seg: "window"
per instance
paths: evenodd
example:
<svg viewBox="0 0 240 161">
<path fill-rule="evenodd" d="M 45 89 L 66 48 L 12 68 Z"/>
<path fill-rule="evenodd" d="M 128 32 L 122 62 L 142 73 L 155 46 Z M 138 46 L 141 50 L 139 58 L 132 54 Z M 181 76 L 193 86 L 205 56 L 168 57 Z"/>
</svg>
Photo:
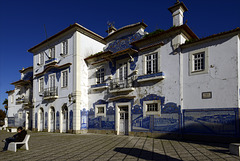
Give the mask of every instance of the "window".
<svg viewBox="0 0 240 161">
<path fill-rule="evenodd" d="M 42 93 L 44 90 L 44 80 L 45 79 L 41 78 L 39 80 L 39 93 Z"/>
<path fill-rule="evenodd" d="M 106 117 L 106 105 L 104 104 L 100 104 L 102 105 L 95 105 L 95 117 L 101 116 Z"/>
<path fill-rule="evenodd" d="M 161 110 L 160 106 L 161 108 L 160 104 L 161 106 L 160 100 L 153 100 L 149 101 L 144 101 L 143 104 L 143 116 L 147 117 L 145 116 L 150 115 L 156 115 L 160 116 L 160 110 L 161 112 L 160 108 Z"/>
<path fill-rule="evenodd" d="M 98 114 L 104 114 L 104 107 L 98 107 Z"/>
<path fill-rule="evenodd" d="M 151 112 L 158 111 L 158 104 L 157 103 L 153 103 L 151 104 L 147 104 L 147 112 Z"/>
<path fill-rule="evenodd" d="M 49 57 L 51 58 L 55 58 L 55 47 L 53 47 L 49 49 Z"/>
<path fill-rule="evenodd" d="M 66 40 L 62 42 L 63 50 L 62 48 L 63 53 L 61 54 L 66 55 L 68 54 L 68 41 Z"/>
<path fill-rule="evenodd" d="M 147 55 L 146 58 L 146 74 L 150 74 L 157 73 L 158 71 L 158 65 L 157 67 L 158 62 L 157 53 L 155 53 L 153 54 Z"/>
<path fill-rule="evenodd" d="M 44 63 L 44 53 L 42 51 L 39 56 L 39 65 L 43 65 Z"/>
<path fill-rule="evenodd" d="M 120 63 L 119 66 L 119 80 L 120 82 L 126 80 L 128 75 L 127 68 L 128 70 L 127 66 L 127 62 L 123 63 Z"/>
<path fill-rule="evenodd" d="M 13 103 L 14 99 L 14 95 L 12 93 L 11 98 L 11 103 Z"/>
<path fill-rule="evenodd" d="M 96 75 L 97 80 L 97 84 L 99 84 L 104 82 L 104 68 L 101 68 L 97 70 Z"/>
<path fill-rule="evenodd" d="M 62 72 L 62 87 L 67 87 L 68 85 L 68 71 L 66 70 Z"/>
<path fill-rule="evenodd" d="M 207 55 L 208 57 L 207 50 L 205 49 L 200 49 L 202 50 L 193 51 L 195 52 L 190 52 L 189 57 L 190 57 L 189 61 L 190 75 L 199 74 L 207 73 L 208 71 L 208 60 Z"/>
<path fill-rule="evenodd" d="M 49 76 L 49 84 L 50 90 L 54 88 L 55 86 L 55 74 L 53 74 Z"/>
<path fill-rule="evenodd" d="M 200 52 L 202 53 L 193 54 L 193 71 L 203 71 L 205 68 L 205 57 L 204 52 Z"/>
</svg>

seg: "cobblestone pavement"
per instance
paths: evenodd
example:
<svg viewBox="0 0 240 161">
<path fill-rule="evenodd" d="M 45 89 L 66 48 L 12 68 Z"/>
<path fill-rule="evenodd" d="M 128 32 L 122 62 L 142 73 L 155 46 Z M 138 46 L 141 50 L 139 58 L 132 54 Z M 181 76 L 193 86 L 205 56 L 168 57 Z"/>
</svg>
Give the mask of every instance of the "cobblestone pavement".
<svg viewBox="0 0 240 161">
<path fill-rule="evenodd" d="M 187 160 L 185 161 L 194 160 L 205 160 L 203 161 L 212 160 L 216 161 L 227 160 L 240 160 L 240 157 L 230 154 L 228 150 L 228 144 L 205 143 L 197 142 L 191 142 L 150 138 L 144 137 L 121 136 L 111 135 L 89 134 L 65 134 L 41 132 L 37 133 L 33 132 L 28 132 L 31 136 L 29 142 L 30 151 L 20 149 L 16 153 L 10 151 L 0 152 L 0 161 L 15 160 L 13 161 L 26 160 L 31 161 L 38 160 L 42 160 L 46 161 L 51 160 L 74 160 L 84 160 L 88 161 L 97 160 L 115 160 L 117 161 L 122 160 L 132 161 L 137 160 L 151 160 L 172 161 Z M 8 133 L 5 131 L 0 131 L 0 140 L 2 140 L 13 135 L 13 133 Z M 0 148 L 4 146 L 4 142 L 0 142 Z"/>
</svg>

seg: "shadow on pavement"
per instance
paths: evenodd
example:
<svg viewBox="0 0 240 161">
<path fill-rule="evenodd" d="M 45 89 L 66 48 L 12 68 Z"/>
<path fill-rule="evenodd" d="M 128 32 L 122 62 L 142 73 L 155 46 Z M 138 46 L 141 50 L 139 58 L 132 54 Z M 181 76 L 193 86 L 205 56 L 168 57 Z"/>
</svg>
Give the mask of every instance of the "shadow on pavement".
<svg viewBox="0 0 240 161">
<path fill-rule="evenodd" d="M 167 160 L 176 161 L 180 161 L 179 159 L 173 158 L 169 156 L 160 154 L 158 153 L 153 152 L 141 149 L 135 148 L 125 148 L 117 147 L 119 148 L 115 148 L 114 151 L 122 153 L 128 155 L 133 156 L 140 159 L 149 160 L 159 160 L 163 161 Z"/>
</svg>

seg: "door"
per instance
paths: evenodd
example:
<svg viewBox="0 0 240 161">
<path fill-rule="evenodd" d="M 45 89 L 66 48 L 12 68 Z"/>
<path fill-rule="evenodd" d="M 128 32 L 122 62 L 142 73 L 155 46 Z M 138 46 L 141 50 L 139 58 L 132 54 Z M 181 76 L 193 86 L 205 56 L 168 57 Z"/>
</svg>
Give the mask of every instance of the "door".
<svg viewBox="0 0 240 161">
<path fill-rule="evenodd" d="M 64 107 L 62 111 L 62 132 L 67 132 L 68 130 L 68 112 L 67 107 Z"/>
<path fill-rule="evenodd" d="M 40 116 L 40 127 L 39 131 L 43 131 L 44 127 L 44 114 L 43 109 L 40 109 L 39 118 Z"/>
<path fill-rule="evenodd" d="M 50 117 L 50 132 L 54 132 L 55 130 L 55 112 L 54 108 L 51 108 Z"/>
<path fill-rule="evenodd" d="M 128 75 L 127 68 L 128 70 L 127 66 L 127 62 L 123 63 L 120 63 L 119 66 L 119 74 L 118 72 L 119 76 L 119 83 L 118 81 L 120 88 L 125 88 L 127 84 L 127 77 Z"/>
<path fill-rule="evenodd" d="M 120 118 L 119 123 L 119 134 L 122 135 L 120 134 L 124 135 L 128 135 L 128 131 L 129 127 L 128 124 L 129 120 L 128 107 L 129 106 L 121 106 L 123 107 L 119 107 L 119 120 Z"/>
<path fill-rule="evenodd" d="M 49 94 L 50 96 L 54 96 L 55 94 L 55 75 L 50 75 L 49 89 Z"/>
</svg>

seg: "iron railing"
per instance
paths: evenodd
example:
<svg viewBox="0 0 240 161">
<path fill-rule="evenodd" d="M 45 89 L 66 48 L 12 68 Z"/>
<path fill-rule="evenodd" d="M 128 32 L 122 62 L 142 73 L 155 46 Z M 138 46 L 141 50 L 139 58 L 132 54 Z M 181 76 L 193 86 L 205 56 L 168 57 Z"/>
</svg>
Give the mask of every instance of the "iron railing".
<svg viewBox="0 0 240 161">
<path fill-rule="evenodd" d="M 58 87 L 48 87 L 50 88 L 45 88 L 43 94 L 44 97 L 58 96 Z"/>
<path fill-rule="evenodd" d="M 110 85 L 110 90 L 120 89 L 133 87 L 134 79 L 133 77 L 129 77 L 127 78 L 126 78 L 122 80 L 118 79 L 120 78 L 113 79 L 111 80 Z"/>
</svg>

